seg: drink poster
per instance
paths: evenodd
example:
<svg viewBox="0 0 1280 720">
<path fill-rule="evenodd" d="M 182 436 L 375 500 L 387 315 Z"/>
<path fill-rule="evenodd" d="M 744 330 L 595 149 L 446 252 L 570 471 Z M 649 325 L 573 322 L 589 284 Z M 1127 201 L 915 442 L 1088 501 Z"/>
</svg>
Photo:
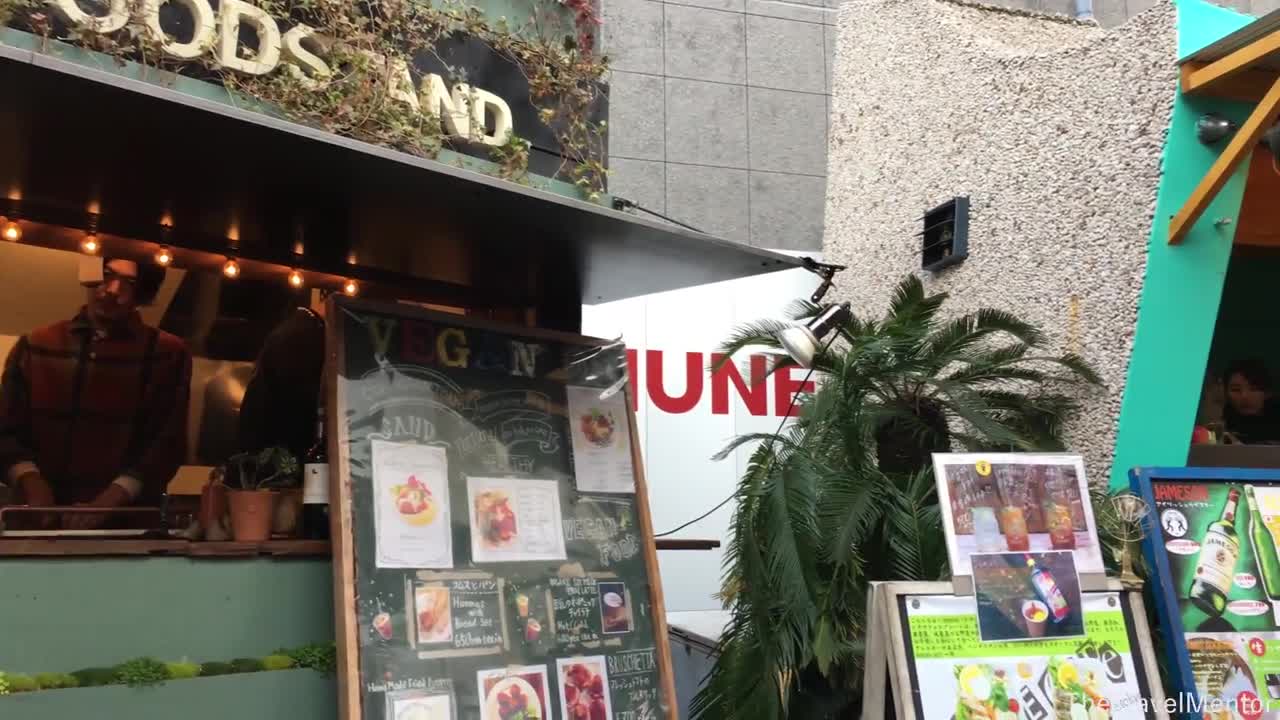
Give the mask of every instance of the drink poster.
<svg viewBox="0 0 1280 720">
<path fill-rule="evenodd" d="M 934 454 L 933 459 L 952 576 L 970 576 L 972 572 L 969 556 L 974 553 L 1072 551 L 1078 573 L 1101 574 L 1105 571 L 1082 458 L 1074 455 L 999 454 Z"/>
<path fill-rule="evenodd" d="M 1200 480 L 1152 480 L 1150 486 L 1152 506 L 1150 547 L 1161 556 L 1157 559 L 1168 612 L 1180 625 L 1189 668 L 1200 702 L 1218 702 L 1220 716 L 1254 720 L 1258 717 L 1280 718 L 1280 623 L 1276 618 L 1280 592 L 1280 565 L 1277 548 L 1280 537 L 1280 482 L 1214 480 L 1207 477 Z M 1202 473 L 1225 473 L 1206 468 Z"/>
<path fill-rule="evenodd" d="M 971 556 L 979 633 L 984 642 L 1076 637 L 1084 635 L 1083 606 L 1078 576 L 1075 569 L 1073 555 L 1066 550 L 1041 553 L 1003 553 L 975 554 Z"/>
<path fill-rule="evenodd" d="M 1146 681 L 1135 659 L 1142 657 L 1131 634 L 1128 607 L 1119 593 L 1084 593 L 1085 637 L 1081 638 L 992 643 L 979 640 L 973 598 L 937 595 L 903 595 L 897 597 L 907 655 L 916 720 L 1043 720 L 1068 717 L 1074 720 L 1144 720 L 1150 716 Z"/>
<path fill-rule="evenodd" d="M 592 403 L 626 371 L 624 351 L 586 338 L 495 326 L 414 308 L 335 298 L 330 309 L 330 439 L 336 490 L 334 524 L 339 660 L 339 718 L 354 720 L 674 720 L 674 688 L 653 536 L 642 475 L 630 459 L 633 419 L 623 391 L 616 402 Z M 612 452 L 610 465 L 578 457 L 583 414 L 590 414 L 595 443 L 583 453 Z M 622 493 L 623 471 L 631 482 Z M 595 474 L 583 483 L 581 471 Z"/>
</svg>

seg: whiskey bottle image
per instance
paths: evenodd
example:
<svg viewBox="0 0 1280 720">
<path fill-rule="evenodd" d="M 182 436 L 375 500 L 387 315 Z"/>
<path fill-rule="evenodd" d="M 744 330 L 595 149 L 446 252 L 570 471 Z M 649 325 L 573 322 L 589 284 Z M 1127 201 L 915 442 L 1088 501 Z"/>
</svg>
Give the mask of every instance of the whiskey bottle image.
<svg viewBox="0 0 1280 720">
<path fill-rule="evenodd" d="M 1266 524 L 1253 486 L 1246 486 L 1244 491 L 1250 518 L 1250 538 L 1261 583 L 1270 601 L 1280 600 L 1280 560 L 1272 533 Z"/>
<path fill-rule="evenodd" d="M 1220 616 L 1226 608 L 1227 596 L 1233 585 L 1235 568 L 1239 555 L 1239 541 L 1235 527 L 1237 508 L 1240 492 L 1238 487 L 1232 486 L 1229 491 L 1227 500 L 1219 519 L 1210 524 L 1203 539 L 1188 597 L 1191 603 L 1211 617 Z"/>
</svg>

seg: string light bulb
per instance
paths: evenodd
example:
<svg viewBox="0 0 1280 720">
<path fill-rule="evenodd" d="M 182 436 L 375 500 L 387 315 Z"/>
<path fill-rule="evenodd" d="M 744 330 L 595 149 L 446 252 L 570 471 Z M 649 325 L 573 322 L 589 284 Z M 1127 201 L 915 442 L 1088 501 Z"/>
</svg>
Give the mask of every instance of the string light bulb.
<svg viewBox="0 0 1280 720">
<path fill-rule="evenodd" d="M 233 258 L 228 258 L 223 266 L 222 271 L 225 276 L 230 279 L 235 279 L 240 276 L 241 270 L 237 261 Z"/>
<path fill-rule="evenodd" d="M 0 234 L 4 239 L 12 242 L 16 242 L 20 240 L 22 236 L 22 230 L 17 221 L 0 219 L 4 220 L 1 228 L 0 226 Z"/>
<path fill-rule="evenodd" d="M 349 279 L 344 282 L 343 291 L 347 296 L 356 296 L 359 291 L 359 287 L 355 280 Z"/>
<path fill-rule="evenodd" d="M 172 263 L 173 259 L 172 252 L 168 246 L 161 246 L 154 257 L 157 264 L 163 267 L 167 267 Z"/>
<path fill-rule="evenodd" d="M 288 280 L 290 286 L 296 289 L 302 288 L 304 284 L 304 279 L 301 273 L 296 269 L 294 269 L 289 273 Z"/>
<path fill-rule="evenodd" d="M 93 255 L 97 254 L 100 249 L 100 244 L 97 234 L 93 232 L 88 232 L 82 240 L 80 246 L 82 251 L 86 254 Z"/>
</svg>

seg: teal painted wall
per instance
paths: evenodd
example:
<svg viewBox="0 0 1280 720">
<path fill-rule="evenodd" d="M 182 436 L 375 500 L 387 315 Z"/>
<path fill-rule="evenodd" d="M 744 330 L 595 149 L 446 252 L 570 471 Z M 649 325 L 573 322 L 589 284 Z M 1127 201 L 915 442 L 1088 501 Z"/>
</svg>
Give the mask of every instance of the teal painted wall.
<svg viewBox="0 0 1280 720">
<path fill-rule="evenodd" d="M 1110 482 L 1112 488 L 1128 487 L 1128 470 L 1138 466 L 1184 466 L 1197 410 L 1242 197 L 1247 169 L 1243 168 L 1231 178 L 1180 246 L 1171 246 L 1167 243 L 1169 219 L 1179 210 L 1223 147 L 1206 148 L 1196 140 L 1194 127 L 1199 115 L 1212 110 L 1243 122 L 1253 105 L 1184 97 L 1178 91 L 1162 161 L 1162 176 L 1149 243 L 1148 263 L 1138 311 L 1134 342 L 1121 410 Z M 1249 23 L 1253 18 L 1200 0 L 1180 0 L 1178 4 L 1179 57 L 1184 57 Z M 1231 218 L 1231 224 L 1219 228 L 1214 221 L 1220 218 Z"/>
<path fill-rule="evenodd" d="M 146 655 L 161 660 L 219 661 L 265 655 L 278 648 L 334 641 L 332 568 L 328 559 L 281 560 L 261 558 L 207 560 L 179 557 L 114 558 L 11 558 L 0 560 L 0 671 L 20 673 L 61 672 L 111 665 Z M 6 715 L 0 699 L 0 719 Z"/>
</svg>

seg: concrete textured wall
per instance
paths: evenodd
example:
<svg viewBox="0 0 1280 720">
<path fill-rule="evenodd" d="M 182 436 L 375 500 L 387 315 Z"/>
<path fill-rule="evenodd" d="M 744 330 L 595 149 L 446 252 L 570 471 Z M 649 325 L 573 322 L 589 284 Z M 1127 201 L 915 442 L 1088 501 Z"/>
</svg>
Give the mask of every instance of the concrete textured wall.
<svg viewBox="0 0 1280 720">
<path fill-rule="evenodd" d="M 603 48 L 613 62 L 610 120 L 611 192 L 709 233 L 756 246 L 784 249 L 817 249 L 821 243 L 825 184 L 829 79 L 835 41 L 836 0 L 603 0 Z"/>
<path fill-rule="evenodd" d="M 837 288 L 859 313 L 883 313 L 891 289 L 904 274 L 919 270 L 922 211 L 957 195 L 971 196 L 970 258 L 959 266 L 924 277 L 929 290 L 950 292 L 954 311 L 997 306 L 1045 328 L 1054 349 L 1079 351 L 1101 371 L 1108 387 L 1085 398 L 1087 411 L 1068 430 L 1070 447 L 1084 453 L 1091 479 L 1106 484 L 1128 361 L 1160 170 L 1160 160 L 1176 87 L 1175 9 L 1168 2 L 1151 8 L 1116 30 L 934 0 L 849 0 L 841 7 L 832 117 L 824 254 L 831 262 L 850 265 Z"/>
</svg>

